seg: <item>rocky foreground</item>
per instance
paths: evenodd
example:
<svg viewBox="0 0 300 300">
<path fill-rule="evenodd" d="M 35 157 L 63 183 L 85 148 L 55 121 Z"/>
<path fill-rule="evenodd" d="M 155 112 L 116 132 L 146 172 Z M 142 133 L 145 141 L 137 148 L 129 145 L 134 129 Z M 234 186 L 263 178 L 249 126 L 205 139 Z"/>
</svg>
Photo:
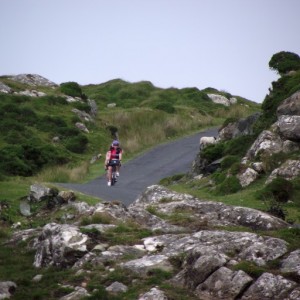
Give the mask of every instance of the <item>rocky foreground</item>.
<svg viewBox="0 0 300 300">
<path fill-rule="evenodd" d="M 174 276 L 168 282 L 174 285 L 182 287 L 192 292 L 196 299 L 281 299 L 291 300 L 300 299 L 300 283 L 290 279 L 292 274 L 296 280 L 300 275 L 300 249 L 290 252 L 286 241 L 252 232 L 289 228 L 289 224 L 282 220 L 257 210 L 241 207 L 228 206 L 220 203 L 198 199 L 190 195 L 177 193 L 157 185 L 147 187 L 145 192 L 128 208 L 117 202 L 99 203 L 93 207 L 83 202 L 75 201 L 72 192 L 61 192 L 53 201 L 59 203 L 59 210 L 65 211 L 63 223 L 50 223 L 41 228 L 16 231 L 9 243 L 27 242 L 29 247 L 35 251 L 34 265 L 37 269 L 52 266 L 72 268 L 77 273 L 88 272 L 85 266 L 108 266 L 110 262 L 114 261 L 114 268 L 120 268 L 141 277 L 155 269 L 173 272 Z M 142 239 L 134 245 L 111 245 L 99 242 L 86 232 L 95 230 L 101 233 L 111 230 L 120 222 L 133 222 L 150 231 L 152 235 Z M 256 278 L 235 266 L 242 262 L 248 262 L 262 268 L 276 260 L 278 268 L 275 272 L 264 272 Z M 29 201 L 38 201 L 54 195 L 51 190 L 42 186 L 32 186 Z M 82 217 L 103 214 L 113 220 L 108 224 L 91 224 L 84 226 L 79 225 Z M 138 299 L 168 299 L 163 290 L 154 287 L 140 295 Z M 83 286 L 73 286 L 74 291 L 60 299 L 79 299 L 90 294 Z M 0 282 L 0 299 L 8 298 L 11 290 L 18 288 L 14 282 Z M 115 294 L 126 292 L 129 287 L 121 282 L 115 282 L 105 288 L 109 292 Z M 184 216 L 181 222 L 170 222 L 172 216 Z M 244 228 L 244 231 L 229 231 L 228 228 Z M 73 214 L 66 213 L 71 207 Z"/>
</svg>

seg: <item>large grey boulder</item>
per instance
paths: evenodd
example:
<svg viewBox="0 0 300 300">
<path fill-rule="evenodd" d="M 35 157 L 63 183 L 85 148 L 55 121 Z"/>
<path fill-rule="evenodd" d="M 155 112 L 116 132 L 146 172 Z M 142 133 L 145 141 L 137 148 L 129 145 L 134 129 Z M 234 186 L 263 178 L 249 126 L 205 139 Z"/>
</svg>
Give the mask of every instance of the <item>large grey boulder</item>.
<svg viewBox="0 0 300 300">
<path fill-rule="evenodd" d="M 216 94 L 207 94 L 207 95 L 214 103 L 221 104 L 225 106 L 229 106 L 233 104 L 237 103 L 237 99 L 233 97 L 229 99 L 222 95 Z"/>
<path fill-rule="evenodd" d="M 213 300 L 220 299 L 232 299 L 232 300 L 236 299 L 239 294 L 254 280 L 242 270 L 238 271 L 233 271 L 225 267 L 222 267 L 219 269 L 206 279 L 206 281 L 201 284 L 196 288 L 195 292 L 197 296 L 201 299 Z"/>
<path fill-rule="evenodd" d="M 80 122 L 76 122 L 75 125 L 77 128 L 85 133 L 89 133 L 89 131 L 85 124 L 84 124 Z"/>
<path fill-rule="evenodd" d="M 92 122 L 94 121 L 90 114 L 87 113 L 87 112 L 79 110 L 80 109 L 73 108 L 71 111 L 77 115 L 81 120 L 83 122 Z"/>
<path fill-rule="evenodd" d="M 0 299 L 7 299 L 11 297 L 15 291 L 17 287 L 17 286 L 14 282 L 10 281 L 1 281 L 0 284 Z"/>
<path fill-rule="evenodd" d="M 55 196 L 59 193 L 53 189 L 52 189 L 40 184 L 34 184 L 30 186 L 30 190 L 29 199 L 30 201 L 39 202 L 49 197 Z"/>
<path fill-rule="evenodd" d="M 279 135 L 269 130 L 264 130 L 258 137 L 247 152 L 246 157 L 246 158 L 251 160 L 258 156 L 259 155 L 267 155 L 269 156 L 275 153 L 281 152 L 283 148 L 283 142 Z"/>
<path fill-rule="evenodd" d="M 8 86 L 1 82 L 0 83 L 0 92 L 2 93 L 4 93 L 8 94 L 13 92 L 13 90 Z"/>
<path fill-rule="evenodd" d="M 98 108 L 95 100 L 87 99 L 87 101 L 90 107 L 90 114 L 94 117 L 96 117 L 98 110 Z"/>
<path fill-rule="evenodd" d="M 291 115 L 289 116 L 296 115 L 300 116 L 300 91 L 298 91 L 283 101 L 281 105 L 278 106 L 277 111 L 277 115 L 278 117 L 282 115 Z"/>
<path fill-rule="evenodd" d="M 79 287 L 75 287 L 75 290 L 71 293 L 67 295 L 60 298 L 60 300 L 79 300 L 83 298 L 83 297 L 87 297 L 91 296 L 85 288 Z"/>
<path fill-rule="evenodd" d="M 245 118 L 241 119 L 236 122 L 232 122 L 230 123 L 219 131 L 218 138 L 220 140 L 228 140 L 244 135 L 249 135 L 253 133 L 253 126 L 254 124 L 261 114 L 260 113 L 256 113 L 254 114 L 249 116 Z"/>
<path fill-rule="evenodd" d="M 114 282 L 109 286 L 106 288 L 106 291 L 111 292 L 109 293 L 117 294 L 126 292 L 128 289 L 128 287 L 122 283 L 115 281 L 117 282 Z"/>
<path fill-rule="evenodd" d="M 166 271 L 172 271 L 173 267 L 170 262 L 168 256 L 159 254 L 157 255 L 145 256 L 139 259 L 129 261 L 121 264 L 120 266 L 125 269 L 130 271 L 141 275 L 144 276 L 150 271 L 154 269 L 160 269 Z"/>
<path fill-rule="evenodd" d="M 204 282 L 211 274 L 223 266 L 229 261 L 229 257 L 226 255 L 213 252 L 210 254 L 206 254 L 202 255 L 196 259 L 195 257 L 189 256 L 189 259 L 193 259 L 193 263 L 189 264 L 186 261 L 185 268 L 176 275 L 172 280 L 173 283 L 178 284 L 189 289 L 194 290 L 199 284 Z"/>
<path fill-rule="evenodd" d="M 288 139 L 294 141 L 300 142 L 300 115 L 295 115 L 291 116 L 287 115 L 280 115 L 278 119 L 277 124 L 280 134 L 286 139 Z"/>
<path fill-rule="evenodd" d="M 274 169 L 268 178 L 266 182 L 267 183 L 269 183 L 277 177 L 281 177 L 287 180 L 291 180 L 295 178 L 300 175 L 300 160 L 288 160 L 282 164 L 279 168 Z"/>
<path fill-rule="evenodd" d="M 167 296 L 165 295 L 163 291 L 160 290 L 156 287 L 154 287 L 149 290 L 151 291 L 149 291 L 144 294 L 139 296 L 138 300 L 168 300 Z"/>
<path fill-rule="evenodd" d="M 10 76 L 9 78 L 15 81 L 27 84 L 33 86 L 46 86 L 55 87 L 58 85 L 53 82 L 39 75 L 35 74 L 18 74 L 20 75 Z"/>
<path fill-rule="evenodd" d="M 288 257 L 283 260 L 281 266 L 280 271 L 284 273 L 294 273 L 300 276 L 300 249 L 299 249 L 290 253 Z"/>
<path fill-rule="evenodd" d="M 51 266 L 49 265 L 65 267 L 73 265 L 75 262 L 87 252 L 87 243 L 89 239 L 87 235 L 81 233 L 78 227 L 73 225 L 63 224 L 49 223 L 43 227 L 43 230 L 39 237 L 34 240 L 33 248 L 36 249 L 36 252 L 34 260 L 34 266 L 36 267 Z"/>
<path fill-rule="evenodd" d="M 245 187 L 249 185 L 257 179 L 259 175 L 255 170 L 251 168 L 247 168 L 246 170 L 241 173 L 238 174 L 237 177 L 238 178 L 240 183 L 242 187 Z"/>
<path fill-rule="evenodd" d="M 279 275 L 274 275 L 270 273 L 263 273 L 249 288 L 244 294 L 241 298 L 241 300 L 283 300 L 300 299 L 298 298 L 290 298 L 291 294 L 296 287 L 297 287 L 297 283 L 293 281 L 286 279 Z"/>
</svg>

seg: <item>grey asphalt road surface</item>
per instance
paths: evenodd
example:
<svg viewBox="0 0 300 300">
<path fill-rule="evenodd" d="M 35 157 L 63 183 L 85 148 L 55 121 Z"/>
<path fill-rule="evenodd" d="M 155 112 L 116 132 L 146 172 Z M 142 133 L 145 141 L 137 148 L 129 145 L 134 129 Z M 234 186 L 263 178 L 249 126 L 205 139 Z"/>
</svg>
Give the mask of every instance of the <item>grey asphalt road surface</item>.
<svg viewBox="0 0 300 300">
<path fill-rule="evenodd" d="M 108 187 L 106 178 L 104 175 L 84 184 L 72 184 L 70 183 L 60 184 L 60 186 L 89 195 L 100 198 L 107 201 L 118 200 L 127 206 L 133 202 L 148 186 L 156 184 L 162 179 L 176 174 L 188 172 L 199 150 L 199 141 L 201 136 L 217 136 L 217 128 L 213 128 L 187 137 L 182 138 L 178 140 L 162 144 L 152 149 L 130 161 L 122 165 L 119 178 L 117 182 L 114 186 Z M 104 164 L 99 164 L 100 169 Z"/>
</svg>

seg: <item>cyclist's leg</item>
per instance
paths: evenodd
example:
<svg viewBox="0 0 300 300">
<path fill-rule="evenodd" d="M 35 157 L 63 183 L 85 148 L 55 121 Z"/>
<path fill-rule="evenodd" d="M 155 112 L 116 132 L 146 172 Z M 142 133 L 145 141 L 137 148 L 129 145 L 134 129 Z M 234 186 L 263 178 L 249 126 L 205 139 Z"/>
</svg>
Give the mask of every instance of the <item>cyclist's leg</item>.
<svg viewBox="0 0 300 300">
<path fill-rule="evenodd" d="M 121 163 L 119 163 L 116 167 L 116 175 L 119 176 L 121 165 Z"/>
<path fill-rule="evenodd" d="M 112 166 L 108 166 L 107 173 L 107 180 L 111 182 L 112 178 Z"/>
</svg>

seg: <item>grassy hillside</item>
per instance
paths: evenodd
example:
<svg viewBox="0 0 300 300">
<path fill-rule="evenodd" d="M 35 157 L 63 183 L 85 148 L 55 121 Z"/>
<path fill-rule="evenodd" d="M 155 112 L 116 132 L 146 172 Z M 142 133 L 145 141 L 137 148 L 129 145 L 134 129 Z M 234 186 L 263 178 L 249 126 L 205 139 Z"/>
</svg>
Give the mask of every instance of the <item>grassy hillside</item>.
<svg viewBox="0 0 300 300">
<path fill-rule="evenodd" d="M 258 109 L 258 105 L 239 97 L 238 104 L 234 105 L 229 108 L 219 104 L 214 104 L 208 97 L 206 93 L 195 88 L 177 89 L 160 89 L 155 87 L 149 82 L 130 83 L 120 80 L 115 80 L 97 85 L 80 86 L 75 82 L 64 83 L 57 87 L 39 86 L 32 86 L 12 80 L 2 75 L 0 81 L 10 87 L 16 92 L 28 90 L 34 90 L 45 93 L 41 98 L 15 94 L 0 94 L 0 126 L 2 134 L 0 138 L 0 176 L 3 180 L 13 176 L 31 177 L 39 175 L 39 180 L 54 181 L 74 181 L 82 180 L 89 172 L 94 174 L 95 170 L 89 168 L 89 162 L 92 157 L 100 153 L 104 154 L 113 138 L 112 134 L 117 131 L 127 159 L 146 149 L 159 143 L 197 131 L 206 127 L 220 125 L 225 118 L 234 116 L 239 117 L 245 116 Z M 98 114 L 93 121 L 88 122 L 79 118 L 72 110 L 76 109 L 87 113 L 91 110 L 86 98 L 95 100 L 98 107 Z M 74 126 L 78 122 L 84 122 L 90 133 L 83 132 Z M 77 97 L 75 102 L 67 102 L 66 95 Z M 116 107 L 108 108 L 108 103 L 116 103 Z M 58 143 L 53 142 L 53 138 L 60 138 Z"/>
</svg>

